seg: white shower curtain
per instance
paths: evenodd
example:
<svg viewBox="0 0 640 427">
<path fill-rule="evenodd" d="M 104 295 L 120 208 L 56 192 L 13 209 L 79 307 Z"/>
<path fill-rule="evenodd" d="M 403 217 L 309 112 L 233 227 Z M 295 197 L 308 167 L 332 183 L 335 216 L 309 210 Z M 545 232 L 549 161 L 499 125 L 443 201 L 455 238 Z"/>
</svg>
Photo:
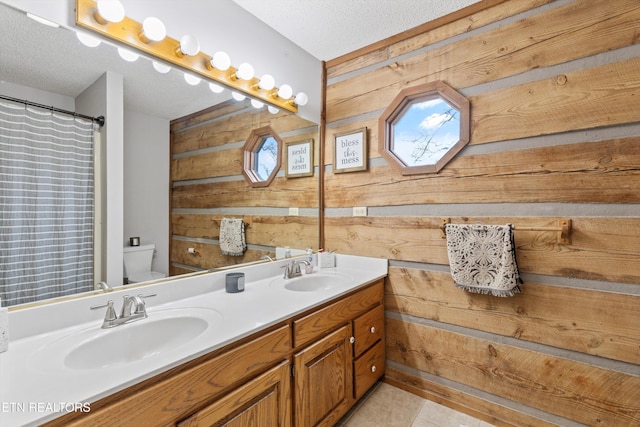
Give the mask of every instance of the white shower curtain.
<svg viewBox="0 0 640 427">
<path fill-rule="evenodd" d="M 93 286 L 94 205 L 93 156 L 93 142 L 94 124 L 90 121 L 37 108 L 0 102 L 0 296 L 3 306 L 19 304 L 92 290 Z"/>
</svg>

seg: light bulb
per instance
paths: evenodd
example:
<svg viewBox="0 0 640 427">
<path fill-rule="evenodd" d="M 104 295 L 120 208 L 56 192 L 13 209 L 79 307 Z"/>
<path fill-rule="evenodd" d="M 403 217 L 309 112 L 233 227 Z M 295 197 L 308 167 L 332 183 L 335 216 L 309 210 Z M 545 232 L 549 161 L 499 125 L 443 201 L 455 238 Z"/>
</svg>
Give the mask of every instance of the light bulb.
<svg viewBox="0 0 640 427">
<path fill-rule="evenodd" d="M 210 82 L 209 85 L 210 90 L 214 93 L 219 94 L 217 93 L 221 93 L 224 91 L 224 87 L 221 86 Z"/>
<path fill-rule="evenodd" d="M 86 46 L 91 47 L 96 47 L 101 44 L 101 40 L 91 35 L 84 32 L 78 31 L 76 35 L 79 41 Z"/>
<path fill-rule="evenodd" d="M 123 20 L 125 16 L 125 12 L 124 7 L 119 0 L 97 0 L 97 12 L 94 16 L 100 24 L 105 24 L 108 22 L 117 23 Z"/>
<path fill-rule="evenodd" d="M 227 53 L 220 51 L 221 52 L 216 52 L 211 60 L 211 65 L 216 68 L 222 71 L 226 70 L 230 67 L 231 63 L 230 57 Z"/>
<path fill-rule="evenodd" d="M 135 61 L 139 58 L 139 54 L 136 53 L 124 48 L 119 47 L 118 49 L 118 53 L 122 59 L 123 59 L 128 62 L 133 62 Z"/>
<path fill-rule="evenodd" d="M 274 77 L 268 74 L 264 74 L 261 78 L 258 85 L 260 89 L 268 90 L 272 90 L 275 86 L 275 82 Z"/>
<path fill-rule="evenodd" d="M 251 104 L 254 108 L 259 109 L 263 107 L 264 105 L 264 103 L 260 101 L 253 99 L 251 100 Z"/>
<path fill-rule="evenodd" d="M 194 56 L 198 54 L 200 50 L 200 45 L 196 37 L 189 35 L 184 35 L 180 40 L 180 44 L 176 52 L 180 56 L 186 55 L 190 56 Z"/>
<path fill-rule="evenodd" d="M 155 70 L 160 73 L 164 74 L 169 72 L 171 69 L 171 67 L 167 65 L 156 61 L 152 61 L 152 64 Z"/>
<path fill-rule="evenodd" d="M 290 85 L 285 84 L 280 87 L 278 91 L 278 95 L 280 98 L 287 99 L 291 98 L 293 94 L 293 91 Z"/>
<path fill-rule="evenodd" d="M 295 103 L 300 106 L 303 106 L 307 104 L 308 102 L 308 98 L 307 94 L 303 92 L 299 92 L 295 97 Z"/>
<path fill-rule="evenodd" d="M 252 66 L 250 64 L 246 63 L 241 63 L 236 72 L 236 76 L 241 79 L 246 80 L 251 80 L 254 76 L 254 70 Z"/>
<path fill-rule="evenodd" d="M 270 105 L 267 108 L 270 113 L 273 114 L 277 114 L 279 113 L 279 109 Z"/>
<path fill-rule="evenodd" d="M 162 21 L 157 18 L 153 17 L 148 17 L 143 21 L 142 30 L 140 34 L 140 38 L 143 42 L 148 43 L 152 41 L 158 42 L 163 40 L 166 36 L 166 28 Z"/>
<path fill-rule="evenodd" d="M 189 84 L 194 86 L 199 84 L 201 82 L 201 78 L 191 74 L 185 73 L 184 76 L 185 81 Z"/>
<path fill-rule="evenodd" d="M 245 99 L 247 97 L 244 95 L 236 92 L 232 92 L 232 97 L 237 101 L 241 101 Z"/>
</svg>

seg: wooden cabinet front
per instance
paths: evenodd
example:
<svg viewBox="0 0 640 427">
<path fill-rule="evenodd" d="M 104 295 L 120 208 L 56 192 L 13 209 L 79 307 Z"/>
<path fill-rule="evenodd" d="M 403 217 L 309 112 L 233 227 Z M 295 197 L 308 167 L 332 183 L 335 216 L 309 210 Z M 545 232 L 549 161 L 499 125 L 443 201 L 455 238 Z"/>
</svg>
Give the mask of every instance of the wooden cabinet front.
<svg viewBox="0 0 640 427">
<path fill-rule="evenodd" d="M 294 417 L 294 422 L 297 427 L 320 426 L 333 426 L 354 402 L 352 391 L 351 332 L 351 325 L 347 324 L 333 333 L 309 346 L 294 356 L 294 376 L 295 380 L 294 401 L 295 412 Z"/>
<path fill-rule="evenodd" d="M 362 315 L 354 320 L 354 336 L 355 340 L 354 347 L 354 357 L 358 357 L 375 343 L 383 338 L 384 320 L 384 309 L 382 305 L 380 305 L 375 308 Z"/>
<path fill-rule="evenodd" d="M 262 426 L 287 427 L 291 426 L 290 371 L 290 363 L 286 361 L 257 378 L 246 383 L 232 392 L 178 424 L 178 427 L 193 427 L 214 426 L 241 427 Z"/>
<path fill-rule="evenodd" d="M 384 374 L 385 364 L 384 341 L 378 341 L 378 343 L 354 361 L 354 396 L 356 400 L 360 399 L 369 388 Z"/>
<path fill-rule="evenodd" d="M 316 311 L 293 322 L 294 341 L 294 346 L 297 347 L 308 344 L 318 337 L 323 336 L 332 329 L 351 321 L 358 316 L 373 307 L 380 306 L 383 296 L 383 281 L 381 280 L 361 290 L 334 303 Z"/>
</svg>

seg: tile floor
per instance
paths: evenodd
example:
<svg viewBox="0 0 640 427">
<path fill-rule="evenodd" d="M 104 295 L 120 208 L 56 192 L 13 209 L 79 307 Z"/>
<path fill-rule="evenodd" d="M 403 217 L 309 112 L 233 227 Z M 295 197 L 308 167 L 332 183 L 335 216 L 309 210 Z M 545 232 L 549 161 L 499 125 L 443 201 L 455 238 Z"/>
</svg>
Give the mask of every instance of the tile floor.
<svg viewBox="0 0 640 427">
<path fill-rule="evenodd" d="M 385 383 L 378 383 L 336 426 L 341 427 L 464 427 L 492 427 L 490 424 L 413 394 Z"/>
</svg>

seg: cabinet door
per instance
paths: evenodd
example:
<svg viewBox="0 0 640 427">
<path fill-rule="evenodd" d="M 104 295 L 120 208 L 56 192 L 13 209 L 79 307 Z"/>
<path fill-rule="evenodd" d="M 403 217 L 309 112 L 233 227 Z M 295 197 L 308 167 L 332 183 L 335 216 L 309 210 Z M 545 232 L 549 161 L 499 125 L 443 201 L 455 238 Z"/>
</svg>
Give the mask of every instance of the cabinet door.
<svg viewBox="0 0 640 427">
<path fill-rule="evenodd" d="M 297 427 L 324 426 L 333 426 L 354 402 L 353 395 L 351 346 L 350 342 L 352 325 L 348 324 L 306 348 L 294 356 L 294 375 L 295 379 L 294 402 L 295 409 L 294 422 Z"/>
<path fill-rule="evenodd" d="M 268 426 L 291 427 L 290 386 L 290 365 L 288 361 L 281 364 L 252 380 L 176 425 L 180 427 L 195 426 L 261 427 Z"/>
</svg>

